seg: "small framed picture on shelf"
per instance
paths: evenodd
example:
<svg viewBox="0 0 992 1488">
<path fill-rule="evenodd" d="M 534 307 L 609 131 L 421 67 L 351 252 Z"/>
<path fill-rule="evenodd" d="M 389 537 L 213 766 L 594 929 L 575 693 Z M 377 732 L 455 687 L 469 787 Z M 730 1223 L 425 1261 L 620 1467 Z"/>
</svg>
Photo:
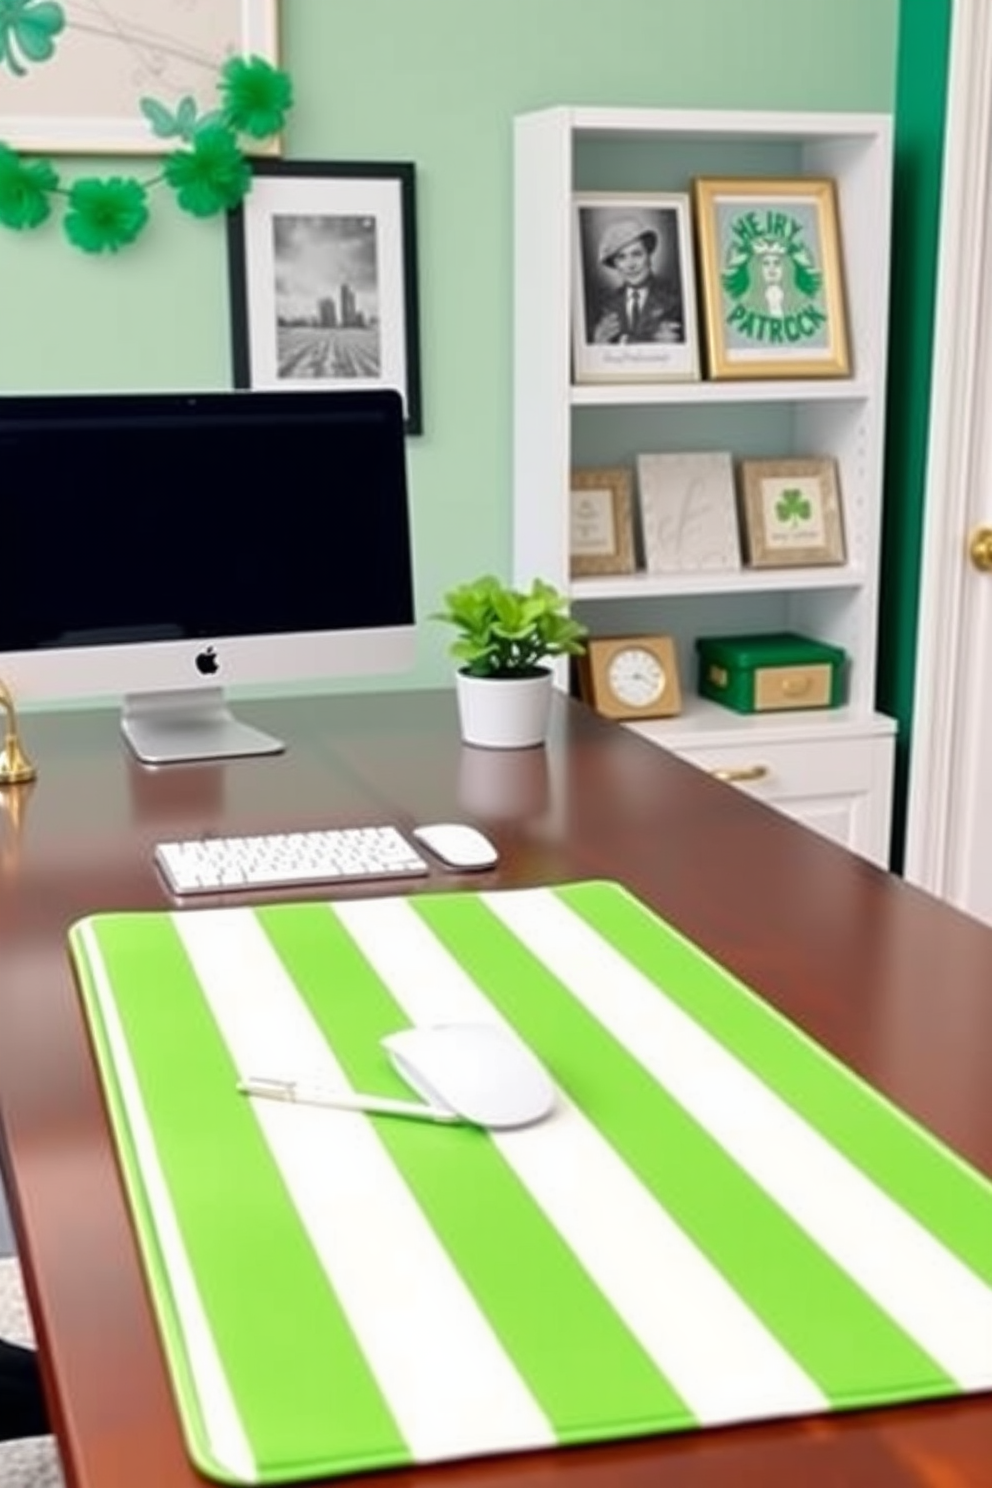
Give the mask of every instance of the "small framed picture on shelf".
<svg viewBox="0 0 992 1488">
<path fill-rule="evenodd" d="M 629 635 L 591 638 L 579 668 L 580 695 L 602 716 L 610 719 L 625 720 L 670 717 L 680 714 L 682 704 L 677 652 L 673 638 L 666 635 Z"/>
<path fill-rule="evenodd" d="M 699 251 L 708 376 L 713 379 L 784 378 L 847 376 L 851 371 L 835 185 L 831 179 L 697 179 L 693 183 Z"/>
<path fill-rule="evenodd" d="M 690 201 L 687 193 L 595 193 L 577 194 L 573 200 L 573 369 L 576 382 L 695 380 L 700 376 Z"/>
<path fill-rule="evenodd" d="M 843 564 L 846 560 L 845 534 L 836 463 L 832 458 L 743 460 L 740 467 L 743 530 L 748 566 L 758 568 Z"/>
<path fill-rule="evenodd" d="M 572 469 L 570 481 L 570 572 L 572 576 L 626 574 L 634 572 L 635 564 L 632 512 L 632 473 L 625 467 Z"/>
<path fill-rule="evenodd" d="M 396 388 L 403 398 L 407 433 L 422 433 L 415 226 L 415 169 L 413 163 L 261 161 L 254 163 L 252 191 L 228 217 L 228 244 L 234 385 L 239 388 L 301 391 Z"/>
<path fill-rule="evenodd" d="M 658 573 L 740 570 L 741 558 L 732 455 L 720 452 L 696 453 L 648 453 L 637 456 L 638 496 L 647 571 Z"/>
</svg>

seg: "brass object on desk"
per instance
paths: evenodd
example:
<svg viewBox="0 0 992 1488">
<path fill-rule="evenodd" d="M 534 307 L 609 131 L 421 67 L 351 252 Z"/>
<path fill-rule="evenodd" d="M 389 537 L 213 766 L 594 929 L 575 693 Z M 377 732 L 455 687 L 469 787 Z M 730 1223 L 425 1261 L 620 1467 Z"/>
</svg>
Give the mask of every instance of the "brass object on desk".
<svg viewBox="0 0 992 1488">
<path fill-rule="evenodd" d="M 25 784 L 35 779 L 38 772 L 21 745 L 14 702 L 6 686 L 0 681 L 0 706 L 4 710 L 6 718 L 5 736 L 0 756 L 0 787 Z"/>
<path fill-rule="evenodd" d="M 20 860 L 21 845 L 28 805 L 34 788 L 32 782 L 23 782 L 17 785 L 7 786 L 0 785 L 0 875 L 9 875 L 15 873 Z"/>
</svg>

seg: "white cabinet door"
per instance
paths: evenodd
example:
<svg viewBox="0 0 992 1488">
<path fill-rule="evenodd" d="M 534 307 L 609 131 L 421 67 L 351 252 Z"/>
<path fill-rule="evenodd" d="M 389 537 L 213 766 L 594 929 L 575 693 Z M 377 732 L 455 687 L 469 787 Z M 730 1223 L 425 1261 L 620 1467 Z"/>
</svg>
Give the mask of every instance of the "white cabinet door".
<svg viewBox="0 0 992 1488">
<path fill-rule="evenodd" d="M 887 864 L 889 848 L 889 801 L 891 796 L 893 751 L 891 735 L 881 735 L 824 742 L 759 742 L 743 745 L 672 749 L 682 758 L 726 782 L 728 787 L 741 789 L 805 825 L 883 867 Z"/>
<path fill-rule="evenodd" d="M 992 571 L 969 561 L 969 543 L 980 529 L 992 530 L 992 442 L 988 414 L 992 385 L 992 219 L 987 157 L 992 108 L 992 40 L 988 0 L 955 0 L 934 361 L 941 374 L 934 378 L 905 868 L 906 878 L 992 925 Z"/>
</svg>

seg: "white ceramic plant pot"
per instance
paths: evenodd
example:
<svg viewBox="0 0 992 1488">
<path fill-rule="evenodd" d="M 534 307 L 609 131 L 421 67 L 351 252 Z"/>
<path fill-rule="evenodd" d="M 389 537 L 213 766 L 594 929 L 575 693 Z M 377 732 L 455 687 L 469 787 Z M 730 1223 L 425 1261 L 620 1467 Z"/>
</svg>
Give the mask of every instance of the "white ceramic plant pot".
<svg viewBox="0 0 992 1488">
<path fill-rule="evenodd" d="M 547 732 L 551 701 L 552 676 L 550 670 L 532 677 L 493 678 L 473 676 L 460 671 L 455 675 L 461 734 L 464 743 L 484 748 L 509 749 L 532 747 L 543 743 Z"/>
</svg>

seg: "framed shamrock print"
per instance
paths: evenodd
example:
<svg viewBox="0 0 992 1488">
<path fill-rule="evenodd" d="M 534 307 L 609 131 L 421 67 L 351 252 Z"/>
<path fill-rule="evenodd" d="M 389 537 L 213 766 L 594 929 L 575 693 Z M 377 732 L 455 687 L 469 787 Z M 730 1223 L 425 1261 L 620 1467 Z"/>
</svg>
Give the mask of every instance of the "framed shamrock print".
<svg viewBox="0 0 992 1488">
<path fill-rule="evenodd" d="M 708 371 L 710 379 L 783 378 L 846 376 L 851 372 L 835 183 L 830 179 L 697 179 L 693 186 L 700 257 L 704 331 Z"/>
<path fill-rule="evenodd" d="M 49 0 L 35 4 L 14 3 L 0 3 L 0 139 L 14 149 L 79 153 L 163 154 L 163 139 L 149 126 L 156 106 L 162 115 L 181 106 L 185 116 L 201 116 L 216 107 L 216 78 L 221 65 L 232 56 L 259 56 L 275 65 L 278 51 L 277 0 L 146 0 Z M 258 147 L 262 153 L 278 153 L 278 138 Z M 144 111 L 150 99 L 153 113 Z"/>
<path fill-rule="evenodd" d="M 743 532 L 748 565 L 755 568 L 844 564 L 846 555 L 842 509 L 835 460 L 827 458 L 809 459 L 743 460 L 741 466 Z"/>
</svg>

